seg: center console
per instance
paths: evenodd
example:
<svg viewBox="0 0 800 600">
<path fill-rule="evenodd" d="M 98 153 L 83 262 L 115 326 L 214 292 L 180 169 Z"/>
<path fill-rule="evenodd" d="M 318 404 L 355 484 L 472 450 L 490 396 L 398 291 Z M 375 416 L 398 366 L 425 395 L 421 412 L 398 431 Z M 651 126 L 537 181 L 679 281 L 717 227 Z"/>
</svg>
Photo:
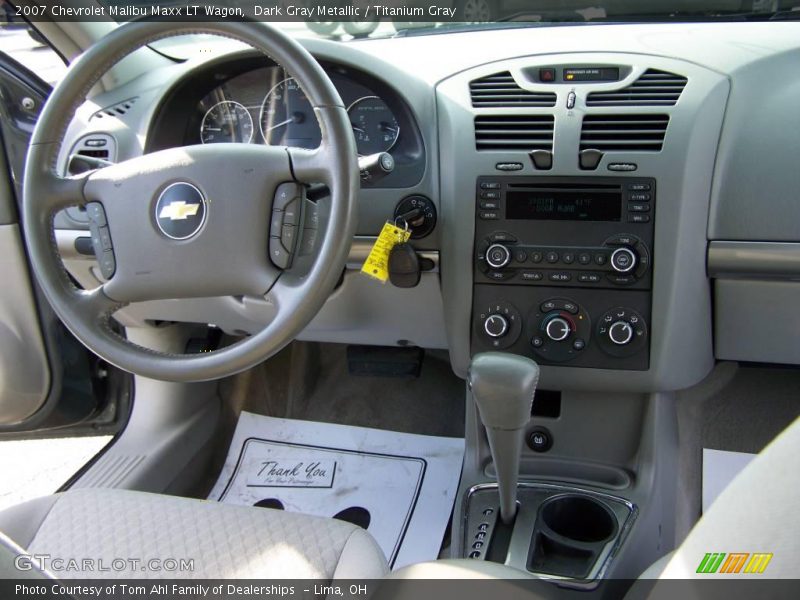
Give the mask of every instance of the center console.
<svg viewBox="0 0 800 600">
<path fill-rule="evenodd" d="M 649 368 L 648 323 L 650 319 L 656 186 L 655 179 L 632 177 L 537 177 L 489 176 L 477 178 L 475 193 L 476 226 L 475 230 L 472 354 L 490 350 L 502 350 L 534 358 L 540 364 L 610 369 L 645 370 Z"/>
</svg>

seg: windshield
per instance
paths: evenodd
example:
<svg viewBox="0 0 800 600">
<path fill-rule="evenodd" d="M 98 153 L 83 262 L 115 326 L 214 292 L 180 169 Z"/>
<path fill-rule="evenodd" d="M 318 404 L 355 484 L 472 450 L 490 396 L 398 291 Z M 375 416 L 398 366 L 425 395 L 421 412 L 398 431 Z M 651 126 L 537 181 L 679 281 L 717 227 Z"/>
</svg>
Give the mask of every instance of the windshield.
<svg viewBox="0 0 800 600">
<path fill-rule="evenodd" d="M 144 17 L 209 20 L 218 19 L 247 19 L 267 21 L 297 37 L 320 37 L 345 41 L 366 38 L 444 33 L 459 30 L 618 22 L 751 21 L 800 18 L 800 0 L 380 0 L 261 0 L 219 0 L 210 4 L 188 4 L 184 1 L 96 0 L 104 7 L 107 17 L 122 21 Z"/>
</svg>

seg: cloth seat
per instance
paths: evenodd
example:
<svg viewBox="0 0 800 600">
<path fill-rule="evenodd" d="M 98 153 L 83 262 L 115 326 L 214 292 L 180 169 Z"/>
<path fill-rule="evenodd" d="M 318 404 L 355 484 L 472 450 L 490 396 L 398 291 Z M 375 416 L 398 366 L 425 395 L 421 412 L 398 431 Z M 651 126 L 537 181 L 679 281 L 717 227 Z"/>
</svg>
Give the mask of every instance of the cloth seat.
<svg viewBox="0 0 800 600">
<path fill-rule="evenodd" d="M 204 578 L 278 579 L 283 578 L 324 580 L 381 578 L 388 572 L 386 560 L 374 539 L 363 529 L 342 521 L 264 508 L 238 506 L 171 496 L 113 489 L 80 489 L 30 501 L 0 512 L 0 532 L 30 555 L 49 555 L 46 574 L 60 579 L 81 578 Z M 12 561 L 2 560 L 3 577 L 20 577 Z M 20 553 L 0 537 L 6 555 Z M 85 571 L 80 560 L 93 560 L 94 564 Z M 70 565 L 70 558 L 79 561 Z"/>
</svg>

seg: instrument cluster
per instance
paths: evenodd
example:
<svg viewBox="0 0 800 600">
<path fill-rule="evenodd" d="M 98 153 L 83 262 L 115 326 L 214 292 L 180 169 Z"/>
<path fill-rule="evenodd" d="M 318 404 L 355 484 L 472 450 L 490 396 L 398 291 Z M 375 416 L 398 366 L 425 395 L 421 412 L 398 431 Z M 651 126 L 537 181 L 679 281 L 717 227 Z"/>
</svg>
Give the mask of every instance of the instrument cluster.
<svg viewBox="0 0 800 600">
<path fill-rule="evenodd" d="M 321 143 L 321 131 L 311 104 L 299 84 L 279 67 L 265 67 L 242 73 L 217 86 L 200 101 L 197 107 L 198 116 L 202 115 L 196 135 L 202 144 L 227 143 L 248 143 L 292 146 L 313 149 Z M 359 154 L 363 156 L 392 150 L 401 136 L 401 127 L 395 114 L 385 100 L 361 83 L 352 80 L 339 73 L 331 73 L 331 78 L 347 106 Z"/>
</svg>

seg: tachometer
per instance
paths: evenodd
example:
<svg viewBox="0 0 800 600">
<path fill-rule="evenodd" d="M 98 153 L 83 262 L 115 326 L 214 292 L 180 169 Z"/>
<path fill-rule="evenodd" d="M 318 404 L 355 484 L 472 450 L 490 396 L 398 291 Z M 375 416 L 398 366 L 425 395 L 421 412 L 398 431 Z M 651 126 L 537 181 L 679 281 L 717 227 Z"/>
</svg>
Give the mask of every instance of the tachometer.
<svg viewBox="0 0 800 600">
<path fill-rule="evenodd" d="M 220 143 L 249 143 L 253 140 L 254 128 L 253 118 L 246 107 L 236 101 L 222 101 L 211 107 L 206 113 L 201 124 L 201 140 L 203 144 Z"/>
<path fill-rule="evenodd" d="M 395 144 L 399 136 L 400 129 L 395 117 L 384 101 L 376 96 L 366 96 L 357 100 L 350 105 L 348 112 L 355 135 L 358 153 L 363 156 L 389 151 Z"/>
<path fill-rule="evenodd" d="M 267 94 L 262 105 L 260 117 L 261 132 L 267 144 L 293 146 L 311 149 L 318 147 L 321 142 L 321 132 L 312 107 L 305 94 L 293 78 L 288 78 L 275 85 Z"/>
</svg>

